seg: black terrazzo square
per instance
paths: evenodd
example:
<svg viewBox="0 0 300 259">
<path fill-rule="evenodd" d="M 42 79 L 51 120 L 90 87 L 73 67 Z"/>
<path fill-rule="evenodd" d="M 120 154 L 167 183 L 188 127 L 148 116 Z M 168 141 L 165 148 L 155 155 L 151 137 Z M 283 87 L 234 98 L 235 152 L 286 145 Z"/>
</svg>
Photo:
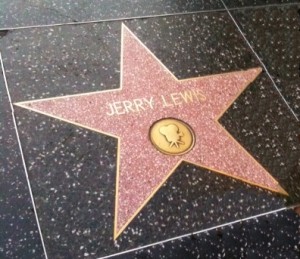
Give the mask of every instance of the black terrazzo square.
<svg viewBox="0 0 300 259">
<path fill-rule="evenodd" d="M 194 232 L 285 207 L 300 202 L 299 149 L 299 125 L 264 71 L 242 94 L 219 121 L 230 133 L 258 162 L 264 166 L 289 194 L 287 197 L 187 163 L 182 163 L 132 221 L 119 238 L 113 241 L 114 207 L 117 160 L 117 139 L 56 119 L 15 106 L 15 113 L 38 215 L 49 258 L 95 258 L 114 254 L 182 235 L 188 235 Z M 121 21 L 89 24 L 13 30 L 3 35 L 0 41 L 8 83 L 13 102 L 32 100 L 118 88 L 120 83 Z M 154 18 L 129 20 L 124 23 L 177 78 L 181 79 L 242 70 L 261 66 L 245 42 L 227 13 L 223 11 Z M 207 234 L 213 236 L 213 244 L 219 243 L 219 235 L 229 235 L 221 231 Z M 198 245 L 188 254 L 197 258 Z M 248 255 L 255 253 L 253 249 L 244 253 Z M 232 255 L 241 254 L 232 248 Z M 298 233 L 291 226 L 291 233 Z M 211 245 L 203 253 L 209 253 Z M 247 226 L 243 232 L 250 231 Z M 190 235 L 188 239 L 198 238 Z"/>
<path fill-rule="evenodd" d="M 273 5 L 281 5 L 290 4 L 299 3 L 299 0 L 223 0 L 223 1 L 226 5 L 229 8 L 233 8 L 252 7 L 262 6 Z"/>
<path fill-rule="evenodd" d="M 111 258 L 121 259 L 126 258 L 142 259 L 162 258 L 166 259 L 173 258 L 281 258 L 298 259 L 300 252 L 300 227 L 300 217 L 292 210 L 287 210 L 245 221 L 224 227 L 182 238 L 170 241 L 138 250 L 134 252 L 126 253 Z"/>
<path fill-rule="evenodd" d="M 1 70 L 0 83 L 0 258 L 42 258 L 44 255 L 39 233 L 26 179 L 14 126 L 12 118 L 12 114 Z"/>
<path fill-rule="evenodd" d="M 250 10 L 236 10 L 231 12 L 238 22 L 243 32 L 268 69 L 272 77 L 289 104 L 299 118 L 300 112 L 300 34 L 299 30 L 300 26 L 300 4 L 296 5 L 269 7 Z"/>
<path fill-rule="evenodd" d="M 23 26 L 31 26 L 68 23 L 95 21 L 114 19 L 160 15 L 194 12 L 206 10 L 215 10 L 224 8 L 220 0 L 181 0 L 180 1 L 166 0 L 162 1 L 158 0 L 124 0 L 120 1 L 110 0 L 58 1 L 60 0 L 48 1 L 34 1 L 12 0 L 2 0 L 0 4 L 0 28 L 11 28 Z"/>
</svg>

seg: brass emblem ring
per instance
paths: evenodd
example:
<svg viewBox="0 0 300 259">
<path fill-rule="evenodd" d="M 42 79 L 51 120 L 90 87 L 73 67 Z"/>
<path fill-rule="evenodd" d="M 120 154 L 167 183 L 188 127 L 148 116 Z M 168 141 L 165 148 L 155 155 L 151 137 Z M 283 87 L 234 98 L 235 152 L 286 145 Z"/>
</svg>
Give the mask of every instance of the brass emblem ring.
<svg viewBox="0 0 300 259">
<path fill-rule="evenodd" d="M 167 118 L 156 121 L 151 127 L 150 130 L 150 140 L 156 149 L 165 154 L 172 155 L 181 155 L 186 153 L 190 151 L 194 147 L 195 141 L 195 137 L 194 133 L 192 129 L 189 125 L 182 121 L 174 118 Z"/>
</svg>

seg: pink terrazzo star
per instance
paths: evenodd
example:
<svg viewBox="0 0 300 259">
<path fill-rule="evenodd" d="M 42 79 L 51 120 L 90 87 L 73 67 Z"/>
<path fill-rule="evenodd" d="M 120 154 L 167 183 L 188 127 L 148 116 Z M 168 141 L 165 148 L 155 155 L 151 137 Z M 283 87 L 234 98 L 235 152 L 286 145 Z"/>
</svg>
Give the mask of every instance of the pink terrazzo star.
<svg viewBox="0 0 300 259">
<path fill-rule="evenodd" d="M 118 150 L 114 238 L 118 236 L 168 178 L 183 160 L 211 170 L 278 193 L 287 194 L 270 174 L 218 123 L 218 119 L 241 93 L 261 72 L 261 68 L 182 80 L 178 80 L 125 25 L 122 25 L 121 78 L 121 88 L 109 91 L 101 91 L 90 93 L 18 103 L 19 106 L 99 132 L 118 138 Z M 169 117 L 179 119 L 187 123 L 194 130 L 196 141 L 192 150 L 182 156 L 172 156 L 163 154 L 154 148 L 149 139 L 149 130 L 152 124 L 158 120 Z"/>
</svg>

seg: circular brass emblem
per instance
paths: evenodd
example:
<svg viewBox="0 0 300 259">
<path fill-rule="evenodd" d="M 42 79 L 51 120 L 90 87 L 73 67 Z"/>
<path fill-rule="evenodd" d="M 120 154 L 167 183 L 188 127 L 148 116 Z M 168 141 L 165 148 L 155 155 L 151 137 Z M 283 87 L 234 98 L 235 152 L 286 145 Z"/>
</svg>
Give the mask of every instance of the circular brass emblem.
<svg viewBox="0 0 300 259">
<path fill-rule="evenodd" d="M 186 153 L 192 149 L 195 142 L 195 138 L 194 133 L 190 126 L 184 122 L 180 120 L 171 118 L 162 119 L 157 121 L 151 126 L 150 131 L 150 139 L 155 148 L 161 152 L 165 154 L 172 155 L 180 155 Z"/>
</svg>

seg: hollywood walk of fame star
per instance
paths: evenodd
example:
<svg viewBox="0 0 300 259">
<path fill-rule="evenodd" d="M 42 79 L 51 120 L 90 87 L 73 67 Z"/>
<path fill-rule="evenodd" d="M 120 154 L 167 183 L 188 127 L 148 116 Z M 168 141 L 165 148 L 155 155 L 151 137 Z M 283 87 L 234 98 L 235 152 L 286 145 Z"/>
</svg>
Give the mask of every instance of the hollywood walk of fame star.
<svg viewBox="0 0 300 259">
<path fill-rule="evenodd" d="M 260 68 L 181 80 L 177 79 L 125 25 L 122 26 L 121 63 L 120 88 L 118 89 L 30 101 L 18 103 L 16 105 L 74 124 L 111 136 L 118 138 L 117 174 L 114 227 L 114 238 L 118 237 L 126 227 L 174 171 L 183 160 L 208 169 L 281 194 L 287 194 L 270 174 L 219 124 L 218 120 L 233 102 L 261 72 Z M 188 124 L 195 133 L 195 143 L 191 150 L 181 155 L 170 155 L 161 153 L 152 144 L 149 138 L 149 130 L 154 123 L 163 118 L 174 118 Z"/>
</svg>

